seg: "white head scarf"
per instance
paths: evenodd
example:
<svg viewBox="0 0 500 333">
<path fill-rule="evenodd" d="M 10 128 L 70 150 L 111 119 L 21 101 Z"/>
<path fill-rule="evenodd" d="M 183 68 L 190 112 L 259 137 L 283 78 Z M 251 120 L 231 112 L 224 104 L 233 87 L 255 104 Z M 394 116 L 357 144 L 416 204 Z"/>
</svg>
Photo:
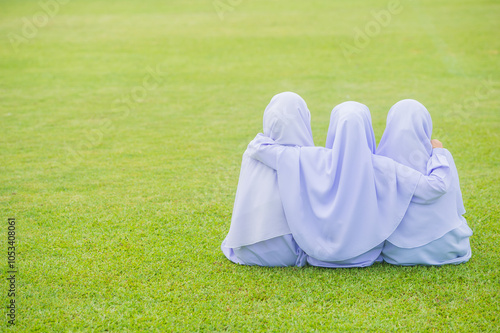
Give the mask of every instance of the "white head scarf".
<svg viewBox="0 0 500 333">
<path fill-rule="evenodd" d="M 355 102 L 345 102 L 333 109 L 328 133 L 327 144 L 332 149 L 316 147 L 286 147 L 273 151 L 266 149 L 265 137 L 257 137 L 251 144 L 256 156 L 277 155 L 278 184 L 288 224 L 297 243 L 309 256 L 322 261 L 340 261 L 350 259 L 369 251 L 383 242 L 396 229 L 405 213 L 421 175 L 417 171 L 396 163 L 390 159 L 374 155 L 375 143 L 369 110 L 366 106 Z"/>
<path fill-rule="evenodd" d="M 311 116 L 305 101 L 297 94 L 290 92 L 285 92 L 274 96 L 264 112 L 263 123 L 264 135 L 282 145 L 303 146 L 314 146 L 310 122 Z"/>
<path fill-rule="evenodd" d="M 385 130 L 377 150 L 377 154 L 389 157 L 426 175 L 430 173 L 427 166 L 432 154 L 432 146 L 430 142 L 432 133 L 432 119 L 426 108 L 420 103 L 414 100 L 408 99 L 397 102 L 389 111 Z M 449 161 L 452 178 L 450 189 L 436 201 L 426 204 L 411 203 L 405 216 L 396 230 L 388 239 L 392 244 L 402 248 L 413 248 L 425 245 L 443 236 L 450 231 L 460 226 L 466 220 L 461 217 L 465 212 L 460 189 L 458 174 L 453 158 L 449 151 L 445 150 L 447 159 Z"/>
<path fill-rule="evenodd" d="M 225 241 L 225 247 L 234 248 L 252 244 L 291 233 L 284 214 L 280 194 L 278 188 L 276 171 L 249 157 L 247 149 L 243 156 L 238 186 L 233 211 L 230 229 Z M 300 146 L 314 146 L 310 123 L 310 113 L 304 100 L 297 94 L 290 92 L 286 92 L 274 96 L 264 112 L 263 123 L 264 135 L 283 145 Z"/>
<path fill-rule="evenodd" d="M 427 164 L 432 154 L 431 136 L 432 132 L 432 122 L 430 114 L 422 104 L 414 100 L 407 99 L 396 103 L 390 110 L 387 117 L 387 126 L 377 150 L 377 154 L 389 157 L 400 163 L 411 167 L 427 176 Z"/>
</svg>

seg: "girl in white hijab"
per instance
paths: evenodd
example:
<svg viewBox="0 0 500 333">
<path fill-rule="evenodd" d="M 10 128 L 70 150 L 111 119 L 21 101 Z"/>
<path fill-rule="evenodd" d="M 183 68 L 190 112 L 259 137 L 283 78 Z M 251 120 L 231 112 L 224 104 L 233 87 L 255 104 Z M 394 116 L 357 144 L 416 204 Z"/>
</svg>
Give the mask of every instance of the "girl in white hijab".
<svg viewBox="0 0 500 333">
<path fill-rule="evenodd" d="M 228 259 L 236 263 L 247 265 L 274 266 L 304 266 L 306 257 L 294 241 L 283 211 L 280 193 L 278 187 L 276 171 L 258 161 L 250 158 L 248 148 L 243 155 L 238 186 L 233 211 L 230 230 L 222 244 L 221 249 Z M 310 123 L 310 113 L 305 102 L 299 95 L 290 92 L 286 92 L 274 96 L 264 112 L 263 125 L 265 135 L 281 145 L 290 146 L 314 146 Z"/>
<path fill-rule="evenodd" d="M 432 149 L 431 145 L 432 123 L 431 116 L 425 107 L 417 101 L 408 99 L 396 103 L 388 112 L 386 128 L 377 150 L 377 154 L 389 157 L 426 175 L 430 173 L 433 167 L 433 156 L 437 153 L 445 155 L 449 163 L 451 175 L 446 193 L 433 200 L 412 200 L 410 205 L 401 223 L 396 230 L 385 243 L 382 254 L 385 261 L 397 265 L 433 265 L 456 264 L 468 261 L 471 256 L 469 238 L 473 233 L 462 216 L 465 212 L 461 194 L 457 170 L 452 156 L 447 149 Z"/>
<path fill-rule="evenodd" d="M 279 191 L 288 225 L 297 244 L 307 255 L 307 261 L 312 265 L 328 267 L 358 267 L 371 265 L 380 255 L 383 243 L 399 225 L 414 195 L 420 200 L 432 200 L 446 191 L 446 180 L 449 176 L 449 167 L 445 156 L 438 151 L 432 158 L 433 168 L 430 175 L 424 176 L 419 172 L 385 157 L 375 155 L 375 143 L 369 110 L 366 106 L 355 102 L 345 102 L 334 108 L 332 112 L 326 147 L 296 147 L 280 145 L 267 136 L 260 134 L 250 143 L 247 150 L 249 156 L 258 160 L 277 171 Z"/>
</svg>

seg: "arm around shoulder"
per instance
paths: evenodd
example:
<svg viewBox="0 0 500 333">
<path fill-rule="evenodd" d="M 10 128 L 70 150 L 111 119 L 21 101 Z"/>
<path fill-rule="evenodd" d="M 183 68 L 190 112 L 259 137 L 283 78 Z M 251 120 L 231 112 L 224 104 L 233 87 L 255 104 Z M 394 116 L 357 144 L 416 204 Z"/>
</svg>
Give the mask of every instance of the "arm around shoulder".
<svg viewBox="0 0 500 333">
<path fill-rule="evenodd" d="M 250 142 L 247 148 L 247 152 L 250 157 L 258 161 L 275 170 L 277 169 L 277 159 L 279 154 L 285 147 L 276 143 L 275 141 L 270 138 L 265 136 L 262 134 L 258 134 L 255 139 Z"/>
<path fill-rule="evenodd" d="M 427 166 L 427 176 L 421 177 L 413 197 L 412 202 L 423 204 L 431 203 L 439 198 L 447 192 L 451 183 L 451 173 L 449 161 L 447 160 L 445 148 L 434 148 L 430 159 Z"/>
</svg>

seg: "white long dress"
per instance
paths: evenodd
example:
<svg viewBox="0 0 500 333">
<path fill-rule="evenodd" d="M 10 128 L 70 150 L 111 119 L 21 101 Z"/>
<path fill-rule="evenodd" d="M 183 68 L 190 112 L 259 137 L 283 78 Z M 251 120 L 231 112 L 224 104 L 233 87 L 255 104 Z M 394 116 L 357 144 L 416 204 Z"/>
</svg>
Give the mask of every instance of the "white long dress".
<svg viewBox="0 0 500 333">
<path fill-rule="evenodd" d="M 298 247 L 291 234 L 282 206 L 281 198 L 278 187 L 276 171 L 250 157 L 247 149 L 243 155 L 240 174 L 229 232 L 221 246 L 222 251 L 228 259 L 236 263 L 246 265 L 273 266 L 304 266 L 306 262 L 306 257 L 303 251 Z M 310 113 L 305 102 L 298 94 L 286 92 L 274 96 L 264 112 L 263 122 L 264 134 L 281 144 L 289 146 L 314 146 L 310 122 Z"/>
<path fill-rule="evenodd" d="M 385 131 L 377 150 L 378 155 L 389 157 L 426 175 L 432 172 L 435 167 L 434 156 L 437 150 L 444 155 L 449 163 L 450 169 L 450 176 L 446 181 L 446 192 L 442 195 L 430 199 L 423 193 L 416 192 L 401 223 L 395 231 L 387 240 L 382 251 L 383 258 L 386 262 L 396 265 L 433 265 L 456 264 L 468 261 L 471 257 L 471 250 L 469 240 L 472 232 L 463 216 L 465 212 L 461 194 L 458 173 L 451 153 L 445 149 L 433 149 L 430 142 L 432 131 L 432 120 L 426 108 L 420 103 L 414 100 L 404 100 L 395 104 L 389 112 Z"/>
</svg>

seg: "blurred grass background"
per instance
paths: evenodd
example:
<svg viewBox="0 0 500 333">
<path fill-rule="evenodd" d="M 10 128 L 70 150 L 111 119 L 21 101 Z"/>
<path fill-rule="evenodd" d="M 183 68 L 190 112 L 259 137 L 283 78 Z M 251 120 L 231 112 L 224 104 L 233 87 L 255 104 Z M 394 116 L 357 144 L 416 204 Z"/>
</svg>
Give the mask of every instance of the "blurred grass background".
<svg viewBox="0 0 500 333">
<path fill-rule="evenodd" d="M 500 3 L 492 0 L 472 1 L 298 1 L 230 0 L 108 1 L 0 1 L 0 218 L 2 227 L 0 248 L 7 250 L 7 217 L 16 217 L 18 246 L 17 303 L 17 325 L 8 329 L 6 317 L 0 327 L 14 331 L 326 331 L 355 330 L 388 331 L 496 331 L 500 308 L 499 239 L 500 215 L 499 174 L 499 27 Z M 241 267 L 227 261 L 218 247 L 228 231 L 242 153 L 251 139 L 262 130 L 262 113 L 273 94 L 291 90 L 305 98 L 311 111 L 315 144 L 324 145 L 331 108 L 348 99 L 369 105 L 377 141 L 381 138 L 388 109 L 399 99 L 414 98 L 426 105 L 434 120 L 434 135 L 453 153 L 459 172 L 469 225 L 475 233 L 470 239 L 474 257 L 465 265 L 441 267 L 393 267 L 382 263 L 367 269 L 273 268 Z M 390 10 L 395 5 L 399 10 L 380 23 L 374 15 Z M 0 289 L 8 303 L 6 281 Z M 1 275 L 7 275 L 6 256 Z"/>
</svg>

